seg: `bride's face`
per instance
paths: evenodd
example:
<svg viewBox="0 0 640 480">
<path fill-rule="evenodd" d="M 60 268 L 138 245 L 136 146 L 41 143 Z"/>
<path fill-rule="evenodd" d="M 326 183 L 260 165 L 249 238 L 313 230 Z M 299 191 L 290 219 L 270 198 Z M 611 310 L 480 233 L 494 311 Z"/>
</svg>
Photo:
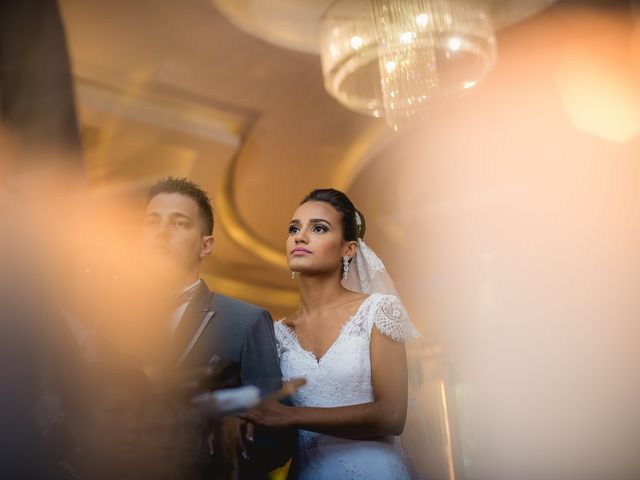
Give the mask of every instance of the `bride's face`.
<svg viewBox="0 0 640 480">
<path fill-rule="evenodd" d="M 316 201 L 310 201 L 302 205 L 295 211 L 289 227 L 289 234 L 286 244 L 288 264 L 291 271 L 309 274 L 327 273 L 341 270 L 343 255 L 353 256 L 349 252 L 354 248 L 351 244 L 356 242 L 344 242 L 341 222 L 342 214 L 326 202 Z"/>
</svg>

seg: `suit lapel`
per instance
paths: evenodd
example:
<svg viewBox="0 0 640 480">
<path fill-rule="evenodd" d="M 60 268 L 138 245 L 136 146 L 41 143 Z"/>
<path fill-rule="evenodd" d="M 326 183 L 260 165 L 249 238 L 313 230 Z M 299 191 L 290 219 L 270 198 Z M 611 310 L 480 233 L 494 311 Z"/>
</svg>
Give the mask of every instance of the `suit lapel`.
<svg viewBox="0 0 640 480">
<path fill-rule="evenodd" d="M 183 364 L 191 352 L 215 314 L 215 310 L 212 307 L 212 294 L 203 280 L 200 285 L 194 294 L 193 298 L 189 304 L 174 334 L 173 343 L 176 354 L 176 365 L 179 366 Z"/>
</svg>

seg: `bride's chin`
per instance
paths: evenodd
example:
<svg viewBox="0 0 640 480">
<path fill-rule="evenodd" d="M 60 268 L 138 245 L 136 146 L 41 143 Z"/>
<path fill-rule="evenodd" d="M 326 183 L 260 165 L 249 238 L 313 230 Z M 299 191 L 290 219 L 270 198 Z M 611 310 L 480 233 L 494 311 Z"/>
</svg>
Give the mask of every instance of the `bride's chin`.
<svg viewBox="0 0 640 480">
<path fill-rule="evenodd" d="M 305 262 L 297 260 L 288 263 L 289 270 L 291 271 L 300 273 L 309 272 L 314 269 Z"/>
<path fill-rule="evenodd" d="M 305 277 L 309 278 L 314 277 L 331 276 L 333 272 L 315 269 L 307 268 L 302 268 L 298 269 L 294 268 L 290 268 L 290 271 L 295 272 L 300 278 Z"/>
</svg>

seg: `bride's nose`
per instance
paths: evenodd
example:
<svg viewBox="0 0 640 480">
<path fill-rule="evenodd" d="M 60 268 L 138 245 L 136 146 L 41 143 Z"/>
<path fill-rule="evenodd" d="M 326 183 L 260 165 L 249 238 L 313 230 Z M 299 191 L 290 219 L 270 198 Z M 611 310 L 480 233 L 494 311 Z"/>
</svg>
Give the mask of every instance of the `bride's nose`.
<svg viewBox="0 0 640 480">
<path fill-rule="evenodd" d="M 303 229 L 299 229 L 294 238 L 295 243 L 297 244 L 302 243 L 306 244 L 307 242 L 306 234 L 304 233 Z"/>
</svg>

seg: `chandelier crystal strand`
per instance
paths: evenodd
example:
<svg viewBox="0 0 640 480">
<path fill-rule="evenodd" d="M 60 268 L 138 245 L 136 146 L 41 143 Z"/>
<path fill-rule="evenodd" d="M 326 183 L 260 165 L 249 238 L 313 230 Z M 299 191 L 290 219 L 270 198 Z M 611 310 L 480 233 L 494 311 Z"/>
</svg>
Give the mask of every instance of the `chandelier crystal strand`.
<svg viewBox="0 0 640 480">
<path fill-rule="evenodd" d="M 323 15 L 321 21 L 321 58 L 325 89 L 342 104 L 357 112 L 378 117 L 383 115 L 382 95 L 378 67 L 378 41 L 370 4 L 370 0 L 338 0 L 330 5 Z"/>
<path fill-rule="evenodd" d="M 385 120 L 393 129 L 398 130 L 410 118 L 420 111 L 420 107 L 431 98 L 438 85 L 435 37 L 433 30 L 433 17 L 426 7 L 427 2 L 421 1 L 408 2 L 388 0 L 372 0 L 373 15 L 377 28 L 379 69 Z"/>
<path fill-rule="evenodd" d="M 382 93 L 386 121 L 396 131 L 416 118 L 426 113 L 424 105 L 435 97 L 443 97 L 469 88 L 477 84 L 496 63 L 495 36 L 484 3 L 479 0 L 416 0 L 410 1 L 388 0 L 372 0 L 372 8 L 379 41 L 379 64 Z"/>
<path fill-rule="evenodd" d="M 434 24 L 436 39 L 436 49 L 438 54 L 439 90 L 444 95 L 463 91 L 476 85 L 494 68 L 497 56 L 495 31 L 488 10 L 488 2 L 484 0 L 430 0 L 425 2 L 433 6 Z"/>
</svg>

